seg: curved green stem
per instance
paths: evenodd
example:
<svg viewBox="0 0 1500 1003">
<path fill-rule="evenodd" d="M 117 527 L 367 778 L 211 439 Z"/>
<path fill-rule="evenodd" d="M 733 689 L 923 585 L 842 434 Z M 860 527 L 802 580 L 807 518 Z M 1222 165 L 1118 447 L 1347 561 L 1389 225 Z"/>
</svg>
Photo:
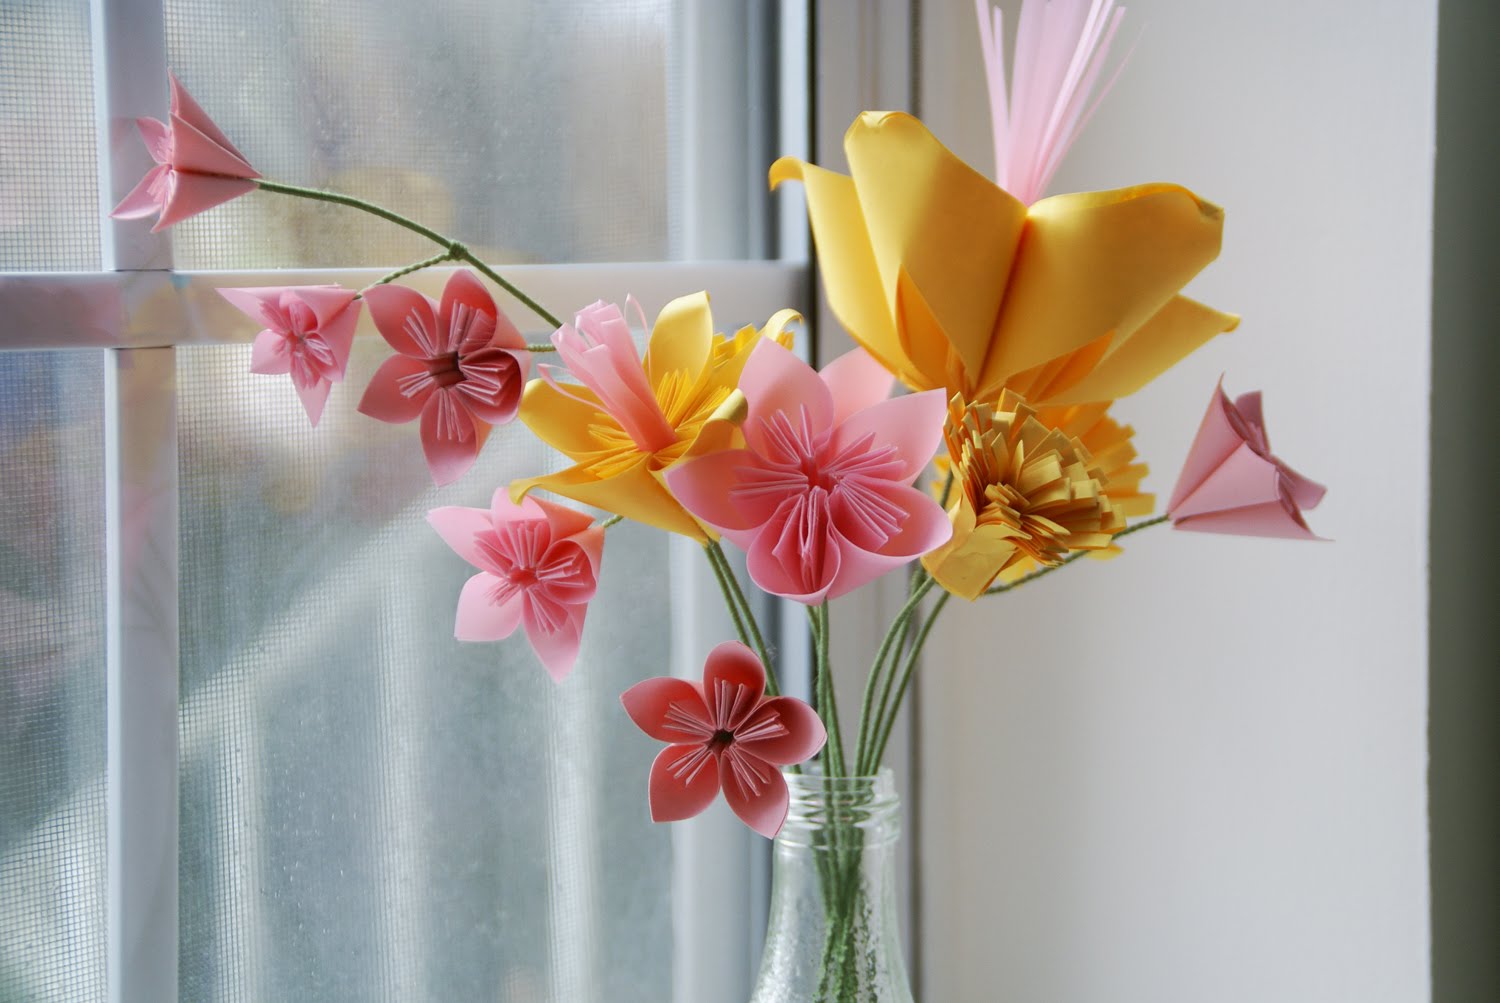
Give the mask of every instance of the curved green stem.
<svg viewBox="0 0 1500 1003">
<path fill-rule="evenodd" d="M 762 634 L 750 605 L 726 556 L 716 540 L 704 544 L 704 549 L 741 640 L 748 647 L 752 647 L 762 662 L 766 672 L 766 695 L 773 696 L 780 694 L 779 685 L 772 660 Z"/>
<path fill-rule="evenodd" d="M 387 284 L 406 275 L 453 260 L 451 251 L 445 251 L 431 257 L 392 271 L 361 291 L 361 295 L 375 286 Z"/>
<path fill-rule="evenodd" d="M 409 218 L 366 200 L 340 193 L 286 184 L 262 178 L 255 182 L 264 191 L 337 204 L 357 209 L 386 220 L 429 239 L 446 250 L 448 257 L 465 261 L 509 293 L 554 329 L 562 326 L 562 321 L 472 253 L 464 244 Z M 551 350 L 550 346 L 531 350 Z"/>
<path fill-rule="evenodd" d="M 829 656 L 830 635 L 828 606 L 826 602 L 807 608 L 815 646 L 815 676 L 818 710 L 823 719 L 828 736 L 824 751 L 825 775 L 831 777 L 844 777 L 848 775 Z"/>
<path fill-rule="evenodd" d="M 900 683 L 896 691 L 890 712 L 880 727 L 872 758 L 873 763 L 879 763 L 884 754 L 894 728 L 894 724 L 922 650 L 934 625 L 952 594 L 944 591 L 932 608 L 931 612 L 916 636 L 914 643 L 905 660 Z"/>
<path fill-rule="evenodd" d="M 890 659 L 898 659 L 912 618 L 926 594 L 933 587 L 934 581 L 919 568 L 914 574 L 908 600 L 893 620 L 877 652 L 867 680 L 860 715 L 860 729 L 855 762 L 856 776 L 872 775 L 877 764 L 871 762 L 869 757 L 874 723 L 883 717 L 892 691 L 892 682 L 897 662 Z M 877 689 L 882 693 L 878 705 L 874 699 Z M 879 685 L 883 677 L 884 687 Z"/>
<path fill-rule="evenodd" d="M 1091 551 L 1074 551 L 1057 564 L 1034 571 L 1011 583 L 989 588 L 982 595 L 998 595 L 1020 587 L 1047 575 L 1079 559 L 1089 555 Z M 1171 516 L 1164 514 L 1131 525 L 1115 534 L 1114 540 L 1132 533 L 1165 523 Z"/>
</svg>

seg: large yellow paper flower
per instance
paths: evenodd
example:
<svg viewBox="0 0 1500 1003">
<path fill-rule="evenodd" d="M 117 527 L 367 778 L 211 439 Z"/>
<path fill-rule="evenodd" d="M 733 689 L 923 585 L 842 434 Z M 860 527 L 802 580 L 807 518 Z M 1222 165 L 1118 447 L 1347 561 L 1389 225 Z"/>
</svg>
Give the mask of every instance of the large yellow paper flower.
<svg viewBox="0 0 1500 1003">
<path fill-rule="evenodd" d="M 998 405 L 964 403 L 957 394 L 951 401 L 945 432 L 949 453 L 939 468 L 939 482 L 949 493 L 949 515 L 955 531 L 950 541 L 922 558 L 925 569 L 948 591 L 972 600 L 998 580 L 1012 580 L 1040 566 L 1058 565 L 1073 550 L 1109 551 L 1114 534 L 1125 528 L 1127 515 L 1150 513 L 1153 498 L 1138 491 L 1146 466 L 1136 463 L 1130 430 L 1106 416 L 1107 404 L 1041 409 L 1030 408 L 1014 392 L 1004 391 Z"/>
<path fill-rule="evenodd" d="M 1046 198 L 1027 207 L 944 148 L 918 120 L 901 112 L 865 112 L 844 137 L 851 175 L 842 175 L 793 158 L 781 158 L 769 171 L 773 187 L 790 178 L 804 182 L 820 267 L 831 306 L 852 337 L 912 389 L 944 388 L 968 401 L 996 401 L 1003 388 L 1016 389 L 1035 405 L 1106 402 L 1134 391 L 1217 333 L 1231 330 L 1238 320 L 1176 293 L 1219 253 L 1223 212 L 1179 185 L 1162 184 Z"/>
<path fill-rule="evenodd" d="M 785 344 L 791 338 L 786 326 L 800 317 L 794 310 L 781 310 L 760 330 L 748 325 L 730 338 L 715 333 L 706 292 L 674 299 L 659 313 L 642 363 L 620 310 L 612 304 L 595 303 L 557 331 L 552 340 L 578 384 L 560 383 L 551 375 L 527 383 L 518 416 L 537 436 L 575 461 L 575 465 L 558 473 L 514 482 L 510 492 L 515 502 L 535 487 L 703 542 L 714 537 L 675 500 L 662 481 L 662 472 L 682 459 L 733 446 L 746 403 L 735 387 L 747 358 L 760 337 L 771 337 Z"/>
</svg>

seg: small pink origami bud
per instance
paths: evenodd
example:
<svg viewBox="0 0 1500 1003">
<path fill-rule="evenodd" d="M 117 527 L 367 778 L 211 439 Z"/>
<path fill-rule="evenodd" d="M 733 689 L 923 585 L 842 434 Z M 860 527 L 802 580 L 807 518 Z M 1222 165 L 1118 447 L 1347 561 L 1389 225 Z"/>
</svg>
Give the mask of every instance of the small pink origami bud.
<svg viewBox="0 0 1500 1003">
<path fill-rule="evenodd" d="M 222 288 L 217 290 L 226 300 L 266 328 L 256 336 L 252 351 L 251 372 L 259 374 L 288 374 L 313 426 L 317 426 L 333 382 L 342 382 L 350 356 L 355 328 L 361 307 L 355 292 L 333 285 L 296 287 Z"/>
<path fill-rule="evenodd" d="M 428 521 L 451 548 L 480 571 L 463 586 L 457 609 L 455 636 L 460 641 L 493 641 L 508 637 L 523 626 L 528 640 L 552 679 L 559 681 L 571 672 L 576 660 L 588 602 L 595 596 L 603 545 L 603 530 L 583 513 L 532 497 L 513 505 L 504 487 L 494 492 L 491 508 L 443 507 L 428 512 Z"/>
<path fill-rule="evenodd" d="M 156 165 L 110 214 L 125 220 L 160 214 L 151 231 L 159 231 L 194 215 L 254 190 L 259 175 L 170 72 L 170 125 L 151 118 L 137 118 L 137 125 Z"/>
<path fill-rule="evenodd" d="M 362 413 L 388 423 L 406 423 L 420 418 L 420 437 L 432 479 L 441 486 L 453 482 L 471 468 L 492 426 L 507 424 L 516 416 L 531 360 L 521 335 L 472 272 L 458 269 L 446 283 L 440 304 L 413 290 L 392 284 L 374 286 L 363 293 L 379 332 L 397 353 L 376 371 L 358 407 Z"/>
<path fill-rule="evenodd" d="M 648 679 L 628 689 L 620 698 L 631 719 L 650 737 L 670 744 L 656 758 L 650 770 L 649 805 L 654 822 L 683 820 L 703 812 L 722 790 L 729 806 L 750 828 L 769 838 L 777 834 L 785 820 L 789 803 L 788 787 L 778 768 L 800 763 L 816 755 L 826 741 L 826 730 L 814 710 L 802 701 L 787 696 L 764 697 L 766 674 L 762 663 L 749 648 L 738 642 L 723 642 L 708 655 L 701 684 L 669 676 Z"/>
<path fill-rule="evenodd" d="M 1271 453 L 1264 430 L 1260 391 L 1246 393 L 1231 403 L 1219 382 L 1168 504 L 1168 512 L 1176 529 L 1241 535 L 1320 540 L 1306 525 L 1300 510 L 1316 507 L 1327 489 L 1292 470 Z"/>
</svg>

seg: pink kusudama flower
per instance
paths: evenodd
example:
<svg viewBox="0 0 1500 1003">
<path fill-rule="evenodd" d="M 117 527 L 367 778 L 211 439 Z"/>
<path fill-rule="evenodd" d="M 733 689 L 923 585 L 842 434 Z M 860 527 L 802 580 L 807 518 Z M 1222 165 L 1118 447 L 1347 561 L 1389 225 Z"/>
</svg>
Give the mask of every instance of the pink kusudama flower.
<svg viewBox="0 0 1500 1003">
<path fill-rule="evenodd" d="M 861 348 L 836 359 L 819 375 L 782 346 L 766 341 L 755 348 L 739 383 L 749 405 L 743 428 L 746 448 L 720 451 L 690 460 L 666 472 L 667 483 L 684 507 L 748 553 L 748 573 L 763 590 L 811 605 L 839 596 L 943 544 L 951 537 L 952 526 L 940 505 L 910 485 L 928 464 L 940 443 L 946 414 L 945 391 L 934 390 L 888 399 L 893 378 Z"/>
<path fill-rule="evenodd" d="M 1300 539 L 1319 539 L 1305 523 L 1300 510 L 1314 508 L 1322 499 L 1327 489 L 1295 472 L 1270 452 L 1264 428 L 1260 391 L 1246 393 L 1231 403 L 1220 382 L 1213 396 L 1167 507 L 1175 529 L 1231 534 Z"/>
<path fill-rule="evenodd" d="M 444 507 L 429 511 L 428 521 L 451 548 L 480 571 L 466 582 L 460 596 L 455 625 L 455 638 L 464 641 L 494 641 L 509 637 L 519 626 L 553 680 L 561 680 L 572 670 L 577 656 L 588 602 L 595 596 L 603 545 L 603 530 L 583 513 L 539 499 L 527 498 L 518 505 L 511 502 L 504 487 L 494 492 L 491 508 Z"/>
<path fill-rule="evenodd" d="M 676 821 L 700 814 L 722 790 L 729 807 L 752 829 L 769 838 L 779 831 L 788 813 L 789 791 L 778 767 L 802 763 L 816 754 L 827 740 L 824 725 L 810 706 L 792 697 L 764 697 L 766 674 L 762 663 L 749 648 L 738 642 L 723 642 L 708 655 L 701 684 L 669 676 L 648 679 L 628 689 L 620 698 L 631 719 L 652 738 L 669 743 L 651 765 L 648 800 L 654 822 Z"/>
<path fill-rule="evenodd" d="M 530 366 L 530 355 L 518 330 L 497 307 L 487 290 L 471 272 L 459 269 L 447 281 L 440 304 L 409 288 L 380 284 L 363 292 L 379 332 L 398 354 L 380 365 L 358 406 L 361 412 L 388 423 L 406 423 L 420 418 L 421 444 L 433 479 L 439 486 L 455 481 L 472 466 L 492 426 L 506 424 L 515 418 Z"/>
<path fill-rule="evenodd" d="M 333 383 L 343 381 L 361 305 L 354 292 L 334 285 L 296 287 L 224 288 L 216 290 L 231 304 L 266 327 L 256 336 L 252 350 L 251 371 L 258 374 L 289 375 L 312 425 L 317 426 Z"/>
<path fill-rule="evenodd" d="M 153 233 L 254 190 L 259 175 L 170 72 L 170 123 L 148 118 L 137 119 L 137 125 L 156 165 L 110 214 L 115 218 L 136 219 L 159 213 Z"/>
</svg>

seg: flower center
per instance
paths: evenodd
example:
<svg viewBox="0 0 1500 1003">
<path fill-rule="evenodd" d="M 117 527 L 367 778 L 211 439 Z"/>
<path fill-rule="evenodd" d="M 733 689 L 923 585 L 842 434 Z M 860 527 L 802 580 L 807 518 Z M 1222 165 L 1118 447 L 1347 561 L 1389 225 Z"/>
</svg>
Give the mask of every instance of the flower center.
<svg viewBox="0 0 1500 1003">
<path fill-rule="evenodd" d="M 440 387 L 446 387 L 462 381 L 464 377 L 459 367 L 459 355 L 456 351 L 442 354 L 424 361 L 428 373 L 434 382 Z"/>
<path fill-rule="evenodd" d="M 735 737 L 731 731 L 724 729 L 718 729 L 709 740 L 708 744 L 721 751 L 734 743 Z"/>
</svg>

